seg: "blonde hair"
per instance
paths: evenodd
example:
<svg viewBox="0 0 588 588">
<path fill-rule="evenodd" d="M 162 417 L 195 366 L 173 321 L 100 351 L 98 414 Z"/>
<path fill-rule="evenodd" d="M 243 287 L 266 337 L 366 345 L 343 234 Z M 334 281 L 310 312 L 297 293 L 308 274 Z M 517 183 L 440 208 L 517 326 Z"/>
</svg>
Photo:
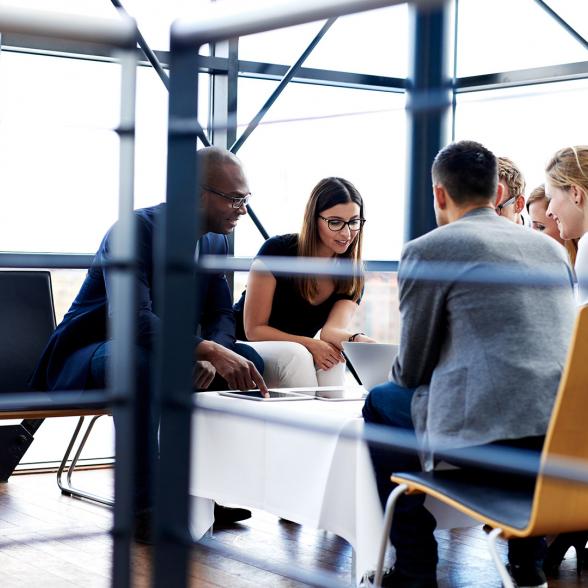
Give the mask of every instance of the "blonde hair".
<svg viewBox="0 0 588 588">
<path fill-rule="evenodd" d="M 298 256 L 307 257 L 317 257 L 320 242 L 318 224 L 318 216 L 321 212 L 339 204 L 354 202 L 360 206 L 360 218 L 364 218 L 363 214 L 364 210 L 362 197 L 353 184 L 345 179 L 336 177 L 328 177 L 319 181 L 312 191 L 306 206 L 298 242 Z M 346 251 L 335 257 L 351 259 L 357 271 L 352 276 L 335 280 L 335 292 L 350 295 L 355 302 L 359 299 L 362 293 L 364 285 L 364 280 L 361 263 L 361 254 L 363 237 L 361 229 Z M 318 282 L 315 276 L 306 276 L 297 280 L 298 286 L 301 294 L 304 299 L 310 302 L 315 298 L 318 292 Z"/>
<path fill-rule="evenodd" d="M 518 167 L 514 163 L 511 159 L 504 157 L 498 157 L 498 174 L 499 180 L 504 181 L 509 189 L 510 197 L 517 197 L 524 194 L 526 186 L 526 182 L 522 173 Z"/>
<path fill-rule="evenodd" d="M 545 171 L 550 183 L 557 187 L 567 190 L 573 185 L 578 187 L 588 194 L 588 145 L 578 145 L 580 146 L 567 147 L 563 148 L 556 152 L 548 162 Z"/>
<path fill-rule="evenodd" d="M 548 200 L 545 191 L 545 186 L 546 185 L 542 184 L 531 191 L 526 203 L 527 212 L 531 213 L 530 212 L 530 205 L 536 202 L 545 200 L 546 204 Z"/>
<path fill-rule="evenodd" d="M 533 203 L 540 202 L 544 202 L 546 210 L 549 202 L 545 190 L 545 185 L 541 184 L 532 191 L 529 196 L 526 205 L 527 210 L 530 214 L 530 207 Z M 568 254 L 572 268 L 575 264 L 578 248 L 578 243 L 579 239 L 566 239 L 563 244 Z"/>
</svg>

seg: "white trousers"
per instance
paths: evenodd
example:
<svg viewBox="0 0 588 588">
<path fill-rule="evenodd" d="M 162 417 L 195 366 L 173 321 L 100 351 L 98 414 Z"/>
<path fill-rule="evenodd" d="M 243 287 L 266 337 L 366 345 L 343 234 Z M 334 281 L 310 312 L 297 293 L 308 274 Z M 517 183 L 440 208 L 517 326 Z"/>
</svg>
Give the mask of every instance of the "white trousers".
<svg viewBox="0 0 588 588">
<path fill-rule="evenodd" d="M 304 346 L 298 343 L 285 341 L 266 341 L 250 342 L 245 343 L 256 350 L 265 362 L 265 368 L 263 376 L 268 387 L 278 388 L 324 386 L 343 386 L 345 379 L 345 363 L 340 363 L 328 370 L 323 370 L 316 367 L 311 354 Z"/>
</svg>

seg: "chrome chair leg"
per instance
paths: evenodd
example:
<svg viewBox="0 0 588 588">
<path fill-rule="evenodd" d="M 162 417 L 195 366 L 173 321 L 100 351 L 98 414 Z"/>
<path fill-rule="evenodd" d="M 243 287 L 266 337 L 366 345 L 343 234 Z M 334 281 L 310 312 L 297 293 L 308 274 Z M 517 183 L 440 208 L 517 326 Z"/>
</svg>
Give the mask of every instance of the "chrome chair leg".
<svg viewBox="0 0 588 588">
<path fill-rule="evenodd" d="M 91 420 L 82 438 L 71 462 L 68 468 L 67 463 L 80 433 L 82 427 L 85 420 L 84 416 L 80 417 L 57 472 L 57 484 L 61 491 L 64 495 L 73 496 L 86 499 L 106 505 L 111 506 L 115 503 L 111 498 L 106 498 L 74 487 L 71 480 L 73 472 L 84 448 L 88 438 L 96 422 L 102 415 L 95 415 Z M 67 467 L 66 483 L 63 482 L 63 473 Z"/>
<path fill-rule="evenodd" d="M 408 487 L 404 484 L 400 484 L 391 492 L 387 500 L 384 515 L 384 525 L 375 574 L 374 579 L 374 586 L 380 588 L 382 581 L 384 563 L 389 536 L 394 513 L 395 505 L 399 497 L 406 492 Z"/>
<path fill-rule="evenodd" d="M 502 529 L 498 528 L 494 528 L 487 536 L 487 538 L 491 555 L 500 577 L 504 588 L 515 588 L 512 579 L 509 574 L 504 563 L 498 553 L 497 548 L 497 538 L 502 534 Z"/>
</svg>

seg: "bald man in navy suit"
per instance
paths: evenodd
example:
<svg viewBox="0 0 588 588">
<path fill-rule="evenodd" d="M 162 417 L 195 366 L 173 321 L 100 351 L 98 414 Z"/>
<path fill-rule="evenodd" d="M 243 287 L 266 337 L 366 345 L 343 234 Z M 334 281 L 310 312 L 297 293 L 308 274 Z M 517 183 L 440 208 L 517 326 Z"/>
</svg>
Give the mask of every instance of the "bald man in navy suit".
<svg viewBox="0 0 588 588">
<path fill-rule="evenodd" d="M 112 350 L 107 331 L 108 308 L 112 294 L 112 272 L 105 263 L 110 259 L 112 228 L 103 239 L 76 299 L 49 341 L 31 380 L 32 387 L 38 390 L 80 390 L 105 388 L 107 369 Z M 224 273 L 200 274 L 198 283 L 201 305 L 194 329 L 194 390 L 259 388 L 267 391 L 263 378 L 263 360 L 250 346 L 236 342 L 231 293 Z M 152 352 L 159 329 L 158 303 L 154 281 L 153 260 L 155 230 L 165 212 L 165 203 L 136 211 L 139 264 L 139 304 L 137 350 L 137 385 L 139 410 L 137 496 L 137 511 L 142 512 L 150 507 L 148 447 L 154 455 L 157 450 L 156 438 L 157 424 L 153 416 L 150 388 L 150 372 Z M 227 235 L 233 231 L 240 217 L 246 213 L 246 206 L 250 192 L 240 161 L 234 154 L 216 147 L 208 147 L 197 152 L 201 171 L 201 191 L 199 197 L 203 230 L 198 242 L 197 255 L 211 254 L 228 255 Z M 217 519 L 223 516 L 228 520 L 240 520 L 250 513 L 242 509 L 224 510 L 217 509 Z"/>
</svg>

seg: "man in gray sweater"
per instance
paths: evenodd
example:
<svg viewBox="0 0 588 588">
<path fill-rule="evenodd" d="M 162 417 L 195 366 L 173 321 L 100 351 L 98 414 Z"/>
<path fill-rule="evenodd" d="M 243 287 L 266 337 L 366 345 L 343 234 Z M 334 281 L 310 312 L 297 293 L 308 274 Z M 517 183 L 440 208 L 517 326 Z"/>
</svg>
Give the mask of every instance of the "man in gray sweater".
<svg viewBox="0 0 588 588">
<path fill-rule="evenodd" d="M 498 444 L 540 451 L 556 393 L 571 334 L 575 314 L 572 276 L 565 250 L 553 240 L 500 217 L 494 207 L 498 176 L 496 156 L 477 142 L 461 141 L 444 148 L 437 156 L 432 167 L 434 205 L 439 228 L 406 244 L 401 257 L 398 279 L 402 325 L 399 353 L 392 370 L 392 380 L 371 390 L 363 410 L 365 421 L 415 432 L 415 440 L 429 458 L 424 463 L 432 464 L 433 451 Z M 437 545 L 433 535 L 435 519 L 423 506 L 423 495 L 404 496 L 398 501 L 390 537 L 398 555 L 394 569 L 385 575 L 384 586 L 423 588 L 436 587 Z M 520 586 L 548 586 L 540 567 L 544 549 L 542 537 L 508 542 L 511 573 Z M 418 471 L 422 466 L 416 451 L 411 454 L 371 447 L 381 501 L 385 502 L 393 486 L 390 479 L 391 472 Z M 544 278 L 537 284 L 537 269 Z"/>
</svg>

